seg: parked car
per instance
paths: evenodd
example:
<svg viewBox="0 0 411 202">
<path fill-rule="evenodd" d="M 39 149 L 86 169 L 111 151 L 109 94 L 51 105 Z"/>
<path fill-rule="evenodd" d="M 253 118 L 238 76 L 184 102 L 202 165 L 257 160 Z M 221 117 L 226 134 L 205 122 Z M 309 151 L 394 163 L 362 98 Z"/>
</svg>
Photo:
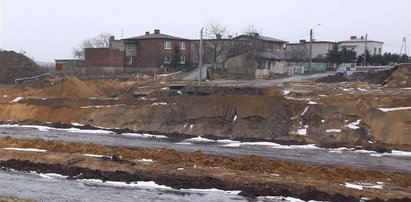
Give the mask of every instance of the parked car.
<svg viewBox="0 0 411 202">
<path fill-rule="evenodd" d="M 339 67 L 335 73 L 335 75 L 340 76 L 346 76 L 347 75 L 347 71 L 346 67 L 340 67 L 340 69 Z"/>
</svg>

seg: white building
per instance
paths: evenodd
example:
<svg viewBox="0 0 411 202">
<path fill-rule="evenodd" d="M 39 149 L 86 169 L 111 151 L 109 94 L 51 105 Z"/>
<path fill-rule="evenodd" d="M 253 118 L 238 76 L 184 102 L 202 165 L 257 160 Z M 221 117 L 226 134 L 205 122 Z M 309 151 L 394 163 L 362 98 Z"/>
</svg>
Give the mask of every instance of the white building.
<svg viewBox="0 0 411 202">
<path fill-rule="evenodd" d="M 340 41 L 338 42 L 340 49 L 345 48 L 348 50 L 353 50 L 356 52 L 356 56 L 358 56 L 364 54 L 365 50 L 365 44 L 370 54 L 370 55 L 374 55 L 382 54 L 383 52 L 383 42 L 371 40 L 366 41 L 364 37 L 362 35 L 359 39 L 355 36 L 351 36 L 349 40 L 344 41 Z"/>
<path fill-rule="evenodd" d="M 286 58 L 289 59 L 295 59 L 304 61 L 308 59 L 309 57 L 309 50 L 310 42 L 305 40 L 300 40 L 300 42 L 298 43 L 287 43 L 286 46 Z M 312 44 L 312 58 L 325 58 L 329 50 L 332 50 L 333 46 L 337 44 L 336 42 L 324 41 L 313 41 Z"/>
</svg>

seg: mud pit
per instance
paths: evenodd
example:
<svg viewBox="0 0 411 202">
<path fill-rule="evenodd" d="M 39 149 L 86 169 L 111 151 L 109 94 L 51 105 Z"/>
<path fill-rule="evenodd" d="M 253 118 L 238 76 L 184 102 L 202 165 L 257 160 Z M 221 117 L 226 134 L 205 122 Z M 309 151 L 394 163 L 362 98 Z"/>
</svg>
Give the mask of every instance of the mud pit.
<svg viewBox="0 0 411 202">
<path fill-rule="evenodd" d="M 0 147 L 17 148 L 25 147 L 47 150 L 47 152 L 31 152 L 0 149 L 0 166 L 7 169 L 14 169 L 24 171 L 35 171 L 41 173 L 58 173 L 66 176 L 70 179 L 97 179 L 126 182 L 145 181 L 154 181 L 159 184 L 170 186 L 174 188 L 216 188 L 224 190 L 241 190 L 241 195 L 249 197 L 272 195 L 291 196 L 307 200 L 351 201 L 363 197 L 374 198 L 378 197 L 383 199 L 398 198 L 409 196 L 411 175 L 403 174 L 383 173 L 376 171 L 345 168 L 317 167 L 306 164 L 277 160 L 268 161 L 255 156 L 247 156 L 236 158 L 229 158 L 205 156 L 200 151 L 192 153 L 182 153 L 167 149 L 155 150 L 144 149 L 134 150 L 119 148 L 112 148 L 90 144 L 77 144 L 62 142 L 49 142 L 37 140 L 31 141 L 26 141 L 9 138 L 2 138 Z M 375 184 L 378 182 L 383 184 L 384 189 L 365 189 L 361 191 L 343 186 L 347 183 Z M 83 153 L 111 156 L 111 158 L 100 158 L 84 156 Z M 143 158 L 151 159 L 152 162 L 138 160 Z"/>
</svg>

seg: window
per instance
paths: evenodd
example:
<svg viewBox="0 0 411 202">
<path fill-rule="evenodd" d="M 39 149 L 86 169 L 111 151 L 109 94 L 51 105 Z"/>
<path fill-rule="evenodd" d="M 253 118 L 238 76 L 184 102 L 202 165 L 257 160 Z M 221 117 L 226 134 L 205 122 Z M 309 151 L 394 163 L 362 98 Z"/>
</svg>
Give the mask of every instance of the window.
<svg viewBox="0 0 411 202">
<path fill-rule="evenodd" d="M 171 49 L 171 42 L 169 41 L 165 41 L 164 44 L 164 49 Z"/>
<path fill-rule="evenodd" d="M 381 50 L 382 51 L 380 47 L 379 49 L 379 54 L 381 54 Z"/>
<path fill-rule="evenodd" d="M 185 42 L 179 42 L 179 49 L 181 50 L 185 50 Z"/>
<path fill-rule="evenodd" d="M 180 64 L 185 64 L 185 56 L 181 56 L 180 59 Z"/>
<path fill-rule="evenodd" d="M 171 62 L 171 57 L 169 56 L 165 56 L 164 59 L 164 63 L 166 64 L 170 64 Z"/>
<path fill-rule="evenodd" d="M 377 54 L 377 48 L 374 48 L 374 54 Z"/>
</svg>

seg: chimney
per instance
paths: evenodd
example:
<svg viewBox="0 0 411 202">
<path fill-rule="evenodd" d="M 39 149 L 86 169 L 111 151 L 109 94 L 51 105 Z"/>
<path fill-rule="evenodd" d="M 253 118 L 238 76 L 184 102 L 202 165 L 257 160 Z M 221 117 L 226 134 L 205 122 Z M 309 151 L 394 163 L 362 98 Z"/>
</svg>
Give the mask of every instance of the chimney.
<svg viewBox="0 0 411 202">
<path fill-rule="evenodd" d="M 154 34 L 160 34 L 160 30 L 158 29 L 154 29 Z"/>
<path fill-rule="evenodd" d="M 110 36 L 109 39 L 109 41 L 114 41 L 115 39 L 115 37 L 114 36 Z"/>
<path fill-rule="evenodd" d="M 361 40 L 364 40 L 364 36 L 361 36 Z"/>
<path fill-rule="evenodd" d="M 349 39 L 354 40 L 358 38 L 355 36 L 351 36 L 351 38 Z"/>
<path fill-rule="evenodd" d="M 149 35 L 150 34 L 147 30 L 145 33 L 145 35 Z"/>
<path fill-rule="evenodd" d="M 222 37 L 222 35 L 220 34 L 216 34 L 216 39 L 221 39 Z"/>
<path fill-rule="evenodd" d="M 306 40 L 305 39 L 301 39 L 300 42 L 302 44 L 306 43 Z"/>
<path fill-rule="evenodd" d="M 254 33 L 255 38 L 256 37 L 259 37 L 259 33 Z"/>
<path fill-rule="evenodd" d="M 231 39 L 234 37 L 231 35 L 229 35 L 228 38 Z"/>
</svg>

